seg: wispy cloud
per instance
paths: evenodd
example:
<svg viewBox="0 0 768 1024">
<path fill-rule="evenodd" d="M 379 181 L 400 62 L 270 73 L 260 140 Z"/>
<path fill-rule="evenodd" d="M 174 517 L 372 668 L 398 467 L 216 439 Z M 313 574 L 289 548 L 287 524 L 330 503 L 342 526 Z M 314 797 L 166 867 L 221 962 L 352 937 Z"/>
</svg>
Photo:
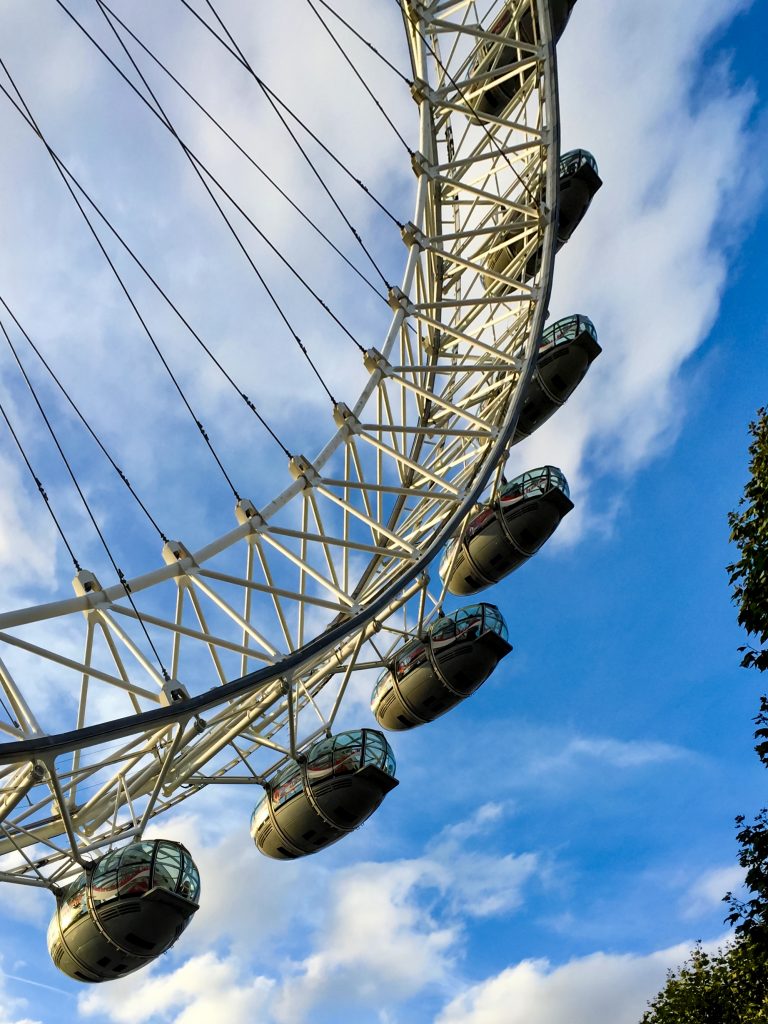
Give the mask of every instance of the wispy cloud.
<svg viewBox="0 0 768 1024">
<path fill-rule="evenodd" d="M 718 906 L 722 906 L 722 901 L 726 893 L 739 889 L 744 883 L 745 870 L 738 865 L 728 865 L 722 867 L 712 868 L 703 873 L 690 884 L 681 901 L 682 915 L 686 918 L 694 918 L 709 913 Z"/>
<path fill-rule="evenodd" d="M 592 767 L 612 767 L 620 769 L 632 769 L 661 764 L 692 757 L 691 753 L 678 746 L 656 741 L 631 740 L 625 741 L 602 737 L 575 737 L 567 740 L 561 748 L 552 753 L 545 753 L 530 759 L 529 766 L 531 774 L 553 773 L 561 776 Z"/>
</svg>

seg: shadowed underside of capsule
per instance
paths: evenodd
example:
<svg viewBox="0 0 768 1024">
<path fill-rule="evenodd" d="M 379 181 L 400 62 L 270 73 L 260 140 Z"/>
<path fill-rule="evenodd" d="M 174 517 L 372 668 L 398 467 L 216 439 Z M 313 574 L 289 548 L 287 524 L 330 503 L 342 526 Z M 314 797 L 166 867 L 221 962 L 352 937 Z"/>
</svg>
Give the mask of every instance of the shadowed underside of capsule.
<svg viewBox="0 0 768 1024">
<path fill-rule="evenodd" d="M 275 777 L 270 790 L 254 810 L 251 820 L 251 834 L 260 852 L 277 859 L 286 860 L 313 853 L 330 845 L 358 827 L 377 809 L 386 794 L 397 785 L 394 755 L 385 737 L 375 730 L 363 729 L 338 734 L 313 745 L 302 762 L 292 761 Z"/>
<path fill-rule="evenodd" d="M 539 43 L 538 33 L 535 29 L 531 6 L 524 9 L 516 26 L 511 8 L 506 6 L 489 29 L 490 33 L 504 37 L 495 43 L 485 41 L 479 44 L 476 58 L 473 65 L 473 76 L 489 75 L 487 87 L 474 99 L 473 106 L 478 114 L 499 117 L 507 105 L 523 87 L 527 78 L 535 73 L 535 64 L 519 71 L 506 70 L 531 56 L 529 51 L 524 51 L 509 41 L 510 37 L 533 46 Z M 551 7 L 553 41 L 557 42 L 565 29 L 576 0 L 552 0 Z"/>
<path fill-rule="evenodd" d="M 535 370 L 527 389 L 513 440 L 514 444 L 530 435 L 567 401 L 584 378 L 591 364 L 602 350 L 598 343 L 596 330 L 588 317 L 578 314 L 557 321 L 544 331 L 540 342 Z"/>
<path fill-rule="evenodd" d="M 499 610 L 491 604 L 479 604 L 464 608 L 435 621 L 423 638 L 413 638 L 398 652 L 378 681 L 372 696 L 371 706 L 378 723 L 386 729 L 400 731 L 432 721 L 452 708 L 472 693 L 487 679 L 501 659 L 513 649 L 507 639 L 507 629 Z"/>
<path fill-rule="evenodd" d="M 541 259 L 541 227 L 538 221 L 526 220 L 525 215 L 512 210 L 500 224 L 494 250 L 485 262 L 487 272 L 483 278 L 487 292 L 502 294 L 510 290 L 511 284 L 496 279 L 495 275 L 509 276 L 513 270 L 521 282 L 529 281 L 537 273 Z M 581 149 L 567 152 L 559 160 L 559 198 L 556 234 L 556 251 L 568 241 L 588 210 L 594 196 L 602 185 L 595 159 L 588 151 Z M 544 195 L 539 189 L 539 200 Z M 514 268 L 516 260 L 520 265 Z"/>
<path fill-rule="evenodd" d="M 535 553 L 554 532 L 564 516 L 573 508 L 565 478 L 560 470 L 550 465 L 523 473 L 503 486 L 496 500 L 483 508 L 468 525 L 456 549 L 456 542 L 450 544 L 441 562 L 440 573 L 450 592 L 456 595 L 473 594 L 497 582 L 518 567 Z"/>
<path fill-rule="evenodd" d="M 124 976 L 144 966 L 171 947 L 186 927 L 198 907 L 200 884 L 198 871 L 189 853 L 182 844 L 165 840 L 135 843 L 106 855 L 92 869 L 76 878 L 60 899 L 48 930 L 48 948 L 55 966 L 74 980 L 89 982 L 101 982 Z"/>
</svg>

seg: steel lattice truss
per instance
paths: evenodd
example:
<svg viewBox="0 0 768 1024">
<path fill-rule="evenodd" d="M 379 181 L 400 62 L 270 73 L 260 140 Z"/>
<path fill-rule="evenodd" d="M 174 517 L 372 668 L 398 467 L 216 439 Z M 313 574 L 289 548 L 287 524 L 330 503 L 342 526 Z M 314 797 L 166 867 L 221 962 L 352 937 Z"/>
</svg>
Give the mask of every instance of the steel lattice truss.
<svg viewBox="0 0 768 1024">
<path fill-rule="evenodd" d="M 171 681 L 162 678 L 122 585 L 103 589 L 88 571 L 76 576 L 74 598 L 0 615 L 0 681 L 17 724 L 0 722 L 8 741 L 0 746 L 0 853 L 5 854 L 0 879 L 53 888 L 116 840 L 140 835 L 150 819 L 212 783 L 265 783 L 286 758 L 333 729 L 346 695 L 362 672 L 368 681 L 398 643 L 436 614 L 444 599 L 440 580 L 429 576 L 429 565 L 449 537 L 460 531 L 484 489 L 493 484 L 509 444 L 542 327 L 554 252 L 553 211 L 557 201 L 558 112 L 547 0 L 509 1 L 512 29 L 527 12 L 538 32 L 537 43 L 514 42 L 517 61 L 484 71 L 483 56 L 497 39 L 489 30 L 505 3 L 481 14 L 474 0 L 403 3 L 420 127 L 414 219 L 403 232 L 408 255 L 401 288 L 391 290 L 392 324 L 380 347 L 365 352 L 368 381 L 355 406 L 337 405 L 327 445 L 315 457 L 291 459 L 289 485 L 270 504 L 238 503 L 235 529 L 191 554 L 181 542 L 164 546 L 162 567 L 129 583 L 143 622 L 170 668 Z M 472 107 L 481 88 L 500 80 L 517 82 L 517 93 L 503 116 L 478 118 Z M 489 270 L 489 260 L 503 248 L 515 255 L 501 271 Z"/>
</svg>

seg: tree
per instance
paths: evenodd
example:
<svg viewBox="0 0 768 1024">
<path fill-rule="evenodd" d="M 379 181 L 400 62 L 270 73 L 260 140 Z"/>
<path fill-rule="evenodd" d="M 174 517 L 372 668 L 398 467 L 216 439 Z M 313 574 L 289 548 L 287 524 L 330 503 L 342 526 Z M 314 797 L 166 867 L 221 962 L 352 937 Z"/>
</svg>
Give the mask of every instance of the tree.
<svg viewBox="0 0 768 1024">
<path fill-rule="evenodd" d="M 768 412 L 763 407 L 749 428 L 753 440 L 750 446 L 750 477 L 739 504 L 739 511 L 730 514 L 731 539 L 739 549 L 740 559 L 728 567 L 734 602 L 739 606 L 738 620 L 750 636 L 756 636 L 762 647 L 748 645 L 742 648 L 742 665 L 764 671 L 768 668 Z M 729 893 L 724 898 L 730 909 L 726 920 L 736 926 L 736 933 L 768 951 L 768 809 L 763 808 L 750 825 L 742 814 L 736 818 L 740 848 L 739 862 L 746 870 L 745 883 L 750 895 L 746 900 L 739 900 Z M 768 699 L 763 695 L 756 719 L 756 751 L 764 765 L 768 768 Z"/>
<path fill-rule="evenodd" d="M 768 410 L 760 408 L 756 420 L 748 427 L 753 439 L 749 447 L 751 475 L 739 504 L 739 510 L 728 514 L 732 541 L 741 553 L 738 560 L 727 567 L 733 589 L 733 600 L 739 606 L 738 620 L 749 636 L 756 636 L 761 647 L 746 646 L 739 649 L 744 653 L 742 665 L 763 671 L 768 668 Z"/>
<path fill-rule="evenodd" d="M 706 953 L 698 943 L 687 962 L 675 972 L 668 972 L 666 985 L 650 1004 L 642 1018 L 641 1024 L 768 1024 L 768 961 L 754 945 L 744 940 L 738 940 L 735 944 L 713 954 Z"/>
<path fill-rule="evenodd" d="M 675 972 L 668 972 L 666 985 L 650 1004 L 640 1024 L 768 1024 L 768 808 L 763 808 L 749 825 L 743 815 L 736 817 L 739 863 L 746 869 L 745 880 L 747 898 L 741 901 L 730 892 L 723 898 L 730 908 L 726 921 L 735 927 L 735 942 L 711 955 L 697 945 L 688 961 Z M 737 510 L 729 515 L 731 539 L 739 551 L 739 559 L 727 567 L 734 602 L 738 607 L 738 622 L 756 642 L 741 647 L 743 667 L 768 670 L 768 412 L 762 407 L 750 427 L 750 476 Z M 763 695 L 756 719 L 756 753 L 768 768 L 768 698 Z"/>
</svg>

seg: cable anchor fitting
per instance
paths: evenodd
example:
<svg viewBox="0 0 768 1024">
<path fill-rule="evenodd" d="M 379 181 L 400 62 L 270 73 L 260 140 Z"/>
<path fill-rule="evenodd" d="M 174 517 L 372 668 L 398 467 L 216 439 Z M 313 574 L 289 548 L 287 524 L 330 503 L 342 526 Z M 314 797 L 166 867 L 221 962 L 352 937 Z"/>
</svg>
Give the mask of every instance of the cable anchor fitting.
<svg viewBox="0 0 768 1024">
<path fill-rule="evenodd" d="M 320 476 L 315 468 L 307 458 L 301 455 L 293 456 L 289 461 L 289 470 L 292 476 L 297 480 L 304 479 L 306 487 L 310 487 L 320 480 Z"/>
</svg>

